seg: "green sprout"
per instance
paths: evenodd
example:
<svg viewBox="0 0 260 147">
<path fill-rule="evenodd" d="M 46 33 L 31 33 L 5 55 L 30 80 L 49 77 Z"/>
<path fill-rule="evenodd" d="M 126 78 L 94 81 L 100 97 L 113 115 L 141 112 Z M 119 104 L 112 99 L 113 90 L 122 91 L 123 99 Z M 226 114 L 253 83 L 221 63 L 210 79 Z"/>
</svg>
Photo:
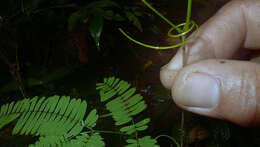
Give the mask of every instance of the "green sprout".
<svg viewBox="0 0 260 147">
<path fill-rule="evenodd" d="M 137 44 L 145 47 L 154 49 L 159 50 L 171 49 L 174 48 L 179 47 L 184 45 L 194 37 L 198 31 L 198 26 L 195 22 L 190 20 L 191 10 L 192 0 L 188 0 L 188 5 L 186 18 L 186 22 L 178 25 L 173 24 L 172 22 L 165 17 L 148 3 L 146 0 L 142 0 L 142 2 L 156 14 L 172 27 L 169 29 L 168 34 L 169 37 L 175 38 L 182 37 L 182 42 L 180 42 L 180 43 L 168 46 L 155 46 L 143 43 L 134 39 L 131 37 L 124 31 L 120 28 L 119 29 L 120 32 L 126 37 L 130 40 Z M 193 33 L 193 35 L 187 39 L 185 39 L 185 36 L 194 29 L 195 27 L 195 33 Z M 178 34 L 172 34 L 173 30 L 174 31 L 176 30 Z"/>
</svg>

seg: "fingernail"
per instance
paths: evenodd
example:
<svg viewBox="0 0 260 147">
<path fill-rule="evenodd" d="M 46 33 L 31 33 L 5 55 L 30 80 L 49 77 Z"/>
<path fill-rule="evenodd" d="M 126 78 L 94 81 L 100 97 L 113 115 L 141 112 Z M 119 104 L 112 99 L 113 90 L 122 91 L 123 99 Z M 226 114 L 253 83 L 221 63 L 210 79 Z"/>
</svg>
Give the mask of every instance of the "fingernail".
<svg viewBox="0 0 260 147">
<path fill-rule="evenodd" d="M 180 87 L 179 92 L 178 90 L 179 96 L 178 103 L 186 107 L 205 108 L 209 108 L 207 109 L 213 108 L 217 105 L 219 97 L 219 84 L 217 80 L 213 77 L 209 75 L 201 73 L 193 73 L 189 75 L 188 75 L 187 79 L 183 82 L 185 83 Z"/>
</svg>

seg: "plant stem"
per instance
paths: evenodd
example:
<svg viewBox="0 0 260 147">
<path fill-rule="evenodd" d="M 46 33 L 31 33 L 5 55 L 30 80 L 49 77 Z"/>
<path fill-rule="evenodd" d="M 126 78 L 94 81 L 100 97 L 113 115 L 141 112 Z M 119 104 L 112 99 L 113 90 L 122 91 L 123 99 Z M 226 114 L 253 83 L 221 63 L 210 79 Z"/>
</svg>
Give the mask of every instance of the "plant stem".
<svg viewBox="0 0 260 147">
<path fill-rule="evenodd" d="M 153 13 L 155 13 L 160 17 L 172 27 L 177 30 L 178 33 L 182 33 L 182 30 L 175 25 L 169 20 L 160 13 L 149 4 L 146 0 L 142 0 L 143 3 L 153 11 L 155 12 Z"/>
<path fill-rule="evenodd" d="M 180 147 L 183 147 L 184 143 L 184 132 L 183 134 L 184 130 L 184 123 L 185 119 L 184 110 L 182 110 L 181 115 L 181 130 L 180 143 Z M 186 64 L 186 52 L 185 54 L 186 50 L 185 44 L 182 48 L 183 54 L 183 62 L 182 60 L 183 64 L 183 68 Z M 185 36 L 182 36 L 182 40 L 185 40 Z"/>
<path fill-rule="evenodd" d="M 110 131 L 100 130 L 92 130 L 99 133 L 113 134 L 120 135 L 127 135 L 127 134 L 119 132 Z"/>
<path fill-rule="evenodd" d="M 189 25 L 190 25 L 191 9 L 192 4 L 192 0 L 188 0 L 188 4 L 186 18 L 186 23 L 184 27 L 184 30 L 187 30 Z"/>
<path fill-rule="evenodd" d="M 188 0 L 188 4 L 186 18 L 186 22 L 183 29 L 184 32 L 188 30 L 190 23 L 191 12 L 192 0 Z M 182 132 L 181 136 L 180 140 L 181 144 L 180 142 L 180 147 L 183 147 L 184 145 L 184 137 L 185 133 L 182 133 L 184 132 L 184 128 L 185 118 L 184 112 L 182 109 L 181 116 L 181 128 Z M 186 46 L 185 44 L 182 48 L 183 54 L 183 67 L 186 66 Z M 185 35 L 181 37 L 183 42 L 184 40 L 185 42 L 186 35 Z"/>
<path fill-rule="evenodd" d="M 18 50 L 16 47 L 16 76 L 15 76 L 17 80 L 19 88 L 23 97 L 25 98 L 29 97 L 28 96 L 26 93 L 24 85 L 21 77 L 20 68 L 20 63 L 18 57 Z"/>
<path fill-rule="evenodd" d="M 104 114 L 99 116 L 100 118 L 104 118 L 107 117 L 112 116 L 112 113 L 107 113 L 109 114 Z"/>
<path fill-rule="evenodd" d="M 20 91 L 23 97 L 26 98 L 27 98 L 27 94 L 26 94 L 25 90 L 21 76 L 18 57 L 18 52 L 16 49 L 16 64 L 11 63 L 11 62 L 4 54 L 0 49 L 0 60 L 1 58 L 4 62 L 9 68 L 9 70 L 13 78 L 17 83 Z"/>
<path fill-rule="evenodd" d="M 184 143 L 184 132 L 183 134 L 184 130 L 184 123 L 185 115 L 184 117 L 184 112 L 182 109 L 181 116 L 181 132 L 180 143 L 180 147 L 183 147 Z"/>
</svg>

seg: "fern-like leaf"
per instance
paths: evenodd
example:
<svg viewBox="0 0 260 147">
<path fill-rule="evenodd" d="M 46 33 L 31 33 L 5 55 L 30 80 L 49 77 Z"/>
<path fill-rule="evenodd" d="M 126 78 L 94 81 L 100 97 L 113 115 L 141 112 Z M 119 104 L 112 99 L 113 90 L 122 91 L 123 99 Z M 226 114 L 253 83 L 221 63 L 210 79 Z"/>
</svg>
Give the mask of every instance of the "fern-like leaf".
<svg viewBox="0 0 260 147">
<path fill-rule="evenodd" d="M 13 108 L 14 102 L 13 102 L 9 105 L 7 104 L 2 106 L 1 108 L 0 117 L 0 129 L 3 127 L 7 124 L 8 124 L 18 117 L 20 114 L 16 113 L 11 113 L 11 112 Z M 17 106 L 14 107 L 17 108 Z M 18 104 L 19 106 L 19 103 Z M 9 114 L 11 115 L 8 115 Z"/>
<path fill-rule="evenodd" d="M 62 147 L 104 147 L 105 145 L 105 144 L 102 137 L 98 134 L 100 133 L 86 134 L 88 133 L 81 133 L 80 135 L 68 142 L 63 144 Z"/>
<path fill-rule="evenodd" d="M 86 145 L 84 146 L 89 147 L 101 147 L 105 146 L 105 142 L 104 144 L 103 139 L 99 134 L 100 133 L 95 133 L 90 136 L 86 134 L 85 135 L 86 139 L 87 137 Z"/>
<path fill-rule="evenodd" d="M 0 126 L 2 127 L 16 118 L 19 118 L 13 130 L 12 134 L 33 134 L 43 136 L 60 136 L 66 134 L 72 136 L 79 133 L 84 128 L 80 123 L 84 116 L 88 104 L 84 101 L 73 99 L 69 99 L 71 98 L 65 96 L 61 97 L 57 96 L 53 96 L 48 98 L 41 98 L 35 97 L 31 99 L 26 99 L 19 101 L 15 103 L 8 104 L 1 106 L 0 119 Z"/>
<path fill-rule="evenodd" d="M 104 83 L 99 83 L 97 84 L 97 88 L 95 89 L 100 90 L 101 102 L 107 101 L 107 100 L 111 98 L 117 94 L 121 94 L 127 90 L 131 85 L 128 82 L 120 80 L 120 79 L 114 77 L 110 77 L 108 78 L 104 78 Z"/>
<path fill-rule="evenodd" d="M 102 103 L 103 102 L 108 100 L 112 98 L 115 98 L 106 104 L 106 108 L 110 111 L 112 115 L 116 125 L 122 125 L 127 123 L 133 120 L 133 116 L 138 114 L 144 110 L 147 106 L 143 100 L 142 101 L 143 97 L 139 94 L 135 94 L 136 89 L 134 88 L 130 88 L 131 85 L 129 83 L 122 80 L 121 81 L 117 78 L 113 77 L 108 77 L 110 78 L 104 78 L 104 82 L 102 83 L 98 83 L 97 85 L 97 89 L 100 90 L 100 95 Z"/>
<path fill-rule="evenodd" d="M 90 135 L 86 133 L 82 133 L 72 138 L 65 138 L 62 136 L 50 136 L 40 137 L 38 141 L 34 144 L 28 146 L 31 147 L 44 147 L 48 146 L 55 147 L 104 147 L 105 143 L 104 144 L 103 139 L 98 133 L 94 133 Z"/>
<path fill-rule="evenodd" d="M 145 119 L 137 123 L 127 126 L 121 128 L 120 131 L 125 133 L 129 135 L 137 131 L 143 131 L 147 129 L 148 127 L 148 125 L 147 125 L 150 121 L 150 119 L 148 118 Z"/>
<path fill-rule="evenodd" d="M 128 139 L 127 142 L 128 143 L 130 143 L 124 147 L 158 147 L 160 146 L 156 145 L 157 142 L 154 138 L 153 140 L 150 136 L 146 136 L 142 138 L 137 139 L 139 140 L 132 139 Z"/>
<path fill-rule="evenodd" d="M 34 143 L 36 144 L 30 144 L 29 147 L 41 147 L 50 146 L 54 147 L 57 146 L 61 146 L 61 143 L 62 141 L 65 142 L 65 138 L 62 136 L 47 136 L 43 137 L 40 137 L 38 141 L 36 142 Z"/>
</svg>

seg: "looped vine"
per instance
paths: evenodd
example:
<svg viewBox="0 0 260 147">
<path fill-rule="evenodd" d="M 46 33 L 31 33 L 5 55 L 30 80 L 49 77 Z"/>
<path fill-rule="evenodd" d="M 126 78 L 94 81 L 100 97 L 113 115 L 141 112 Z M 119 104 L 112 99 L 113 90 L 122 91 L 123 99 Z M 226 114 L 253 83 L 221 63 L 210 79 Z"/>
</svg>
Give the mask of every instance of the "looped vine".
<svg viewBox="0 0 260 147">
<path fill-rule="evenodd" d="M 193 30 L 195 26 L 197 28 L 198 27 L 196 23 L 194 21 L 190 21 L 192 22 L 188 25 L 192 25 L 186 30 L 181 32 L 182 33 L 174 34 L 170 33 L 176 29 L 172 27 L 168 32 L 168 36 L 174 38 L 180 37 L 184 36 Z M 181 26 L 185 26 L 186 25 L 186 21 L 185 23 L 180 24 L 175 27 L 180 28 Z"/>
<path fill-rule="evenodd" d="M 180 42 L 180 43 L 168 46 L 156 46 L 143 43 L 135 39 L 130 36 L 124 31 L 120 28 L 119 29 L 120 32 L 126 37 L 130 40 L 137 44 L 145 47 L 154 49 L 159 50 L 171 49 L 174 48 L 179 47 L 184 45 L 189 41 L 194 38 L 198 31 L 198 26 L 195 22 L 190 20 L 191 6 L 191 0 L 188 1 L 188 7 L 187 11 L 186 22 L 176 25 L 175 25 L 169 20 L 165 17 L 159 12 L 150 5 L 146 0 L 142 0 L 142 2 L 156 14 L 161 18 L 167 23 L 171 26 L 171 27 L 168 32 L 168 36 L 172 38 L 177 38 L 181 37 L 182 38 L 182 42 Z M 185 39 L 186 35 L 192 31 L 194 30 L 194 32 L 189 38 Z M 172 32 L 177 30 L 177 34 L 173 34 Z"/>
</svg>

